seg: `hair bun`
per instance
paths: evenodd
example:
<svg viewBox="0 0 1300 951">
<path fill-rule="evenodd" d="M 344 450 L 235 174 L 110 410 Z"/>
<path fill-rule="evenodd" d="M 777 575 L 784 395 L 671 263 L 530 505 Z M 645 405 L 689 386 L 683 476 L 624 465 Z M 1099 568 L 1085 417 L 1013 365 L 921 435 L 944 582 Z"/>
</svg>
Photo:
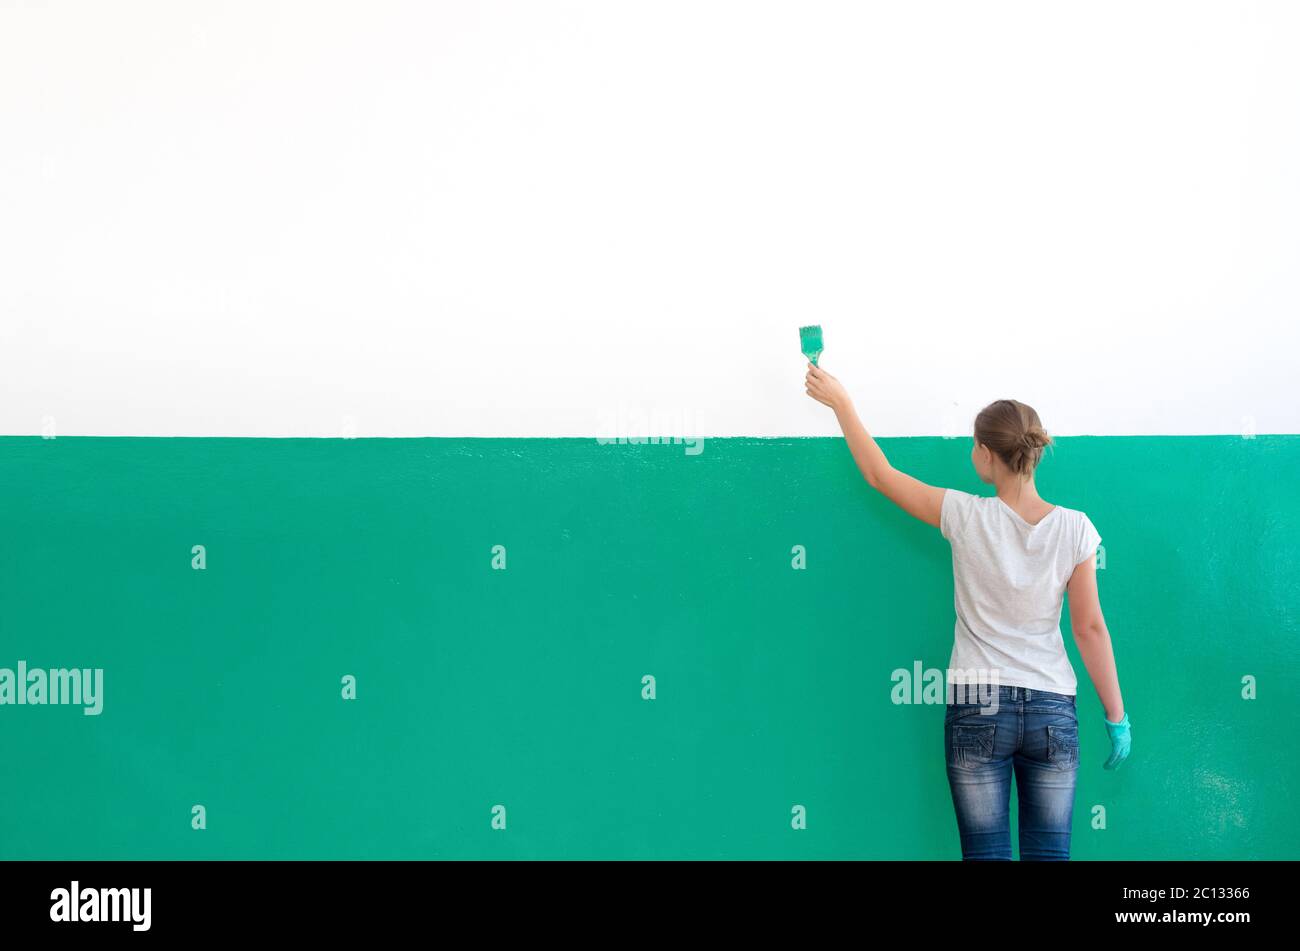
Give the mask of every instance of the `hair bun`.
<svg viewBox="0 0 1300 951">
<path fill-rule="evenodd" d="M 1046 432 L 1040 427 L 1031 427 L 1022 434 L 1021 441 L 1025 449 L 1032 450 L 1042 448 L 1051 442 L 1050 438 Z"/>
</svg>

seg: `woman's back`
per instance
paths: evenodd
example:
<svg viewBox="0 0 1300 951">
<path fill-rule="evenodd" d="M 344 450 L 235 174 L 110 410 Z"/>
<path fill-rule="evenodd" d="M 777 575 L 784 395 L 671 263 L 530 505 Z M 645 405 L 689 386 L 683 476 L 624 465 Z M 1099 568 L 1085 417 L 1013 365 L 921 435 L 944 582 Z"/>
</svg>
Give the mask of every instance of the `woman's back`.
<svg viewBox="0 0 1300 951">
<path fill-rule="evenodd" d="M 997 496 L 983 497 L 947 488 L 941 505 L 940 530 L 952 545 L 956 619 L 954 645 L 950 663 L 952 679 L 978 683 L 996 683 L 1075 695 L 1078 683 L 1063 644 L 1060 620 L 1065 590 L 1076 566 L 1094 555 L 1100 537 L 1086 513 L 1058 505 L 1032 525 Z"/>
</svg>

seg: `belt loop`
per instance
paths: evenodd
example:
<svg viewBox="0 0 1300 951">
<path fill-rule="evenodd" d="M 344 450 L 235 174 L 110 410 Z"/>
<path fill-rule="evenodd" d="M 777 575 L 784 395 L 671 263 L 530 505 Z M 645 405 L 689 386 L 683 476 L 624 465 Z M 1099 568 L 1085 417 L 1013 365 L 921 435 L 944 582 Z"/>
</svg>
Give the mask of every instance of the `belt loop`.
<svg viewBox="0 0 1300 951">
<path fill-rule="evenodd" d="M 1024 692 L 1026 701 L 1031 701 L 1033 698 L 1033 694 L 1031 689 L 1025 688 Z"/>
</svg>

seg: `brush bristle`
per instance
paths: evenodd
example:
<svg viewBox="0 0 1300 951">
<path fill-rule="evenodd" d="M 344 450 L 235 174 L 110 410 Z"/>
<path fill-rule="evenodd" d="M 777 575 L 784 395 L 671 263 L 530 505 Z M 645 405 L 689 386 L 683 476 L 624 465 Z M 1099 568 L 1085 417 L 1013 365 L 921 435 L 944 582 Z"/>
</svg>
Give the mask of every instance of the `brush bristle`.
<svg viewBox="0 0 1300 951">
<path fill-rule="evenodd" d="M 822 328 L 819 324 L 799 327 L 802 349 L 804 353 L 820 352 L 823 348 Z"/>
</svg>

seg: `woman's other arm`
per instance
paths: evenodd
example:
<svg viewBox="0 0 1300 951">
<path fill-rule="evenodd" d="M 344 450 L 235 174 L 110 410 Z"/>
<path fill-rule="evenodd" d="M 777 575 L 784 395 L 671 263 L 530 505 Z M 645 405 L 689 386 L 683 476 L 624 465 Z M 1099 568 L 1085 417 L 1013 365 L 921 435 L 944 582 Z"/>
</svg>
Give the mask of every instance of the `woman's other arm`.
<svg viewBox="0 0 1300 951">
<path fill-rule="evenodd" d="M 1128 758 L 1131 747 L 1131 729 L 1120 691 L 1112 644 L 1100 605 L 1097 585 L 1095 559 L 1091 557 L 1076 566 L 1067 588 L 1073 634 L 1081 656 L 1105 710 L 1106 727 L 1112 746 L 1111 754 L 1104 765 L 1108 769 L 1116 769 Z"/>
<path fill-rule="evenodd" d="M 1100 605 L 1095 560 L 1090 558 L 1075 568 L 1067 587 L 1072 631 L 1078 649 L 1103 706 L 1107 720 L 1118 723 L 1124 716 L 1124 709 L 1110 635 Z"/>
</svg>

